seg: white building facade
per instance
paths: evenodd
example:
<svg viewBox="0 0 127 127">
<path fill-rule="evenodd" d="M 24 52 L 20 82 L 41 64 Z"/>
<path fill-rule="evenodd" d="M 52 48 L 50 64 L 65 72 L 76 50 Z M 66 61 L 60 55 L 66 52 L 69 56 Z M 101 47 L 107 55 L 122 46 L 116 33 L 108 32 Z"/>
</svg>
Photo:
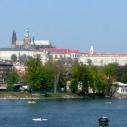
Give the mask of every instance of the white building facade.
<svg viewBox="0 0 127 127">
<path fill-rule="evenodd" d="M 42 53 L 42 51 L 28 50 L 29 51 L 25 50 L 21 50 L 17 51 L 13 50 L 0 50 L 0 60 L 3 61 L 9 60 L 10 61 L 11 60 L 11 56 L 14 55 L 16 55 L 18 61 L 19 59 L 19 57 L 24 55 L 28 56 L 33 57 L 37 55 L 40 55 L 41 57 L 42 63 L 46 64 L 44 63 L 48 61 L 48 57 L 46 52 L 43 51 Z"/>
<path fill-rule="evenodd" d="M 107 53 L 95 53 L 92 45 L 90 48 L 90 49 L 89 53 L 82 53 L 79 58 L 79 63 L 81 63 L 85 65 L 89 65 L 102 66 L 107 65 L 111 63 L 117 63 L 119 65 L 123 66 L 127 64 L 127 54 L 121 54 Z"/>
<path fill-rule="evenodd" d="M 93 54 L 87 53 L 82 53 L 80 57 L 79 58 L 79 63 L 81 63 L 87 65 L 92 64 L 90 65 L 102 66 L 107 65 L 111 63 L 116 63 L 123 66 L 127 64 L 127 54 L 108 54 L 94 53 Z"/>
<path fill-rule="evenodd" d="M 11 60 L 11 57 L 14 53 L 19 59 L 19 56 L 25 55 L 28 56 L 33 56 L 39 54 L 44 62 L 48 61 L 49 59 L 48 55 L 49 56 L 51 56 L 53 60 L 60 60 L 62 58 L 66 58 L 77 59 L 79 63 L 86 65 L 90 65 L 89 64 L 97 66 L 102 66 L 107 65 L 111 63 L 117 63 L 119 65 L 123 66 L 127 64 L 127 54 L 109 54 L 95 53 L 93 52 L 93 48 L 91 48 L 90 53 L 82 53 L 78 50 L 67 49 L 53 48 L 45 48 L 41 50 L 16 50 L 9 48 L 11 49 L 0 49 L 0 59 L 3 60 Z"/>
<path fill-rule="evenodd" d="M 118 85 L 117 88 L 116 93 L 123 94 L 127 94 L 127 84 L 125 84 L 120 82 L 116 82 L 112 84 L 117 84 Z"/>
</svg>

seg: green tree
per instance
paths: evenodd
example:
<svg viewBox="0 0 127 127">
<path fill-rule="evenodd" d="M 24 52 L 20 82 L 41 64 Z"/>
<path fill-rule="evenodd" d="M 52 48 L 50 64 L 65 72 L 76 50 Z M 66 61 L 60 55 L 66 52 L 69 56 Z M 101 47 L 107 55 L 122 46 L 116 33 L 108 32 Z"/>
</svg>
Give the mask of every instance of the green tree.
<svg viewBox="0 0 127 127">
<path fill-rule="evenodd" d="M 109 95 L 111 90 L 112 84 L 112 79 L 116 78 L 115 77 L 116 70 L 117 66 L 117 64 L 111 64 L 104 66 L 104 73 L 106 74 L 107 80 L 106 93 L 108 95 Z"/>
<path fill-rule="evenodd" d="M 88 65 L 92 65 L 92 60 L 91 59 L 87 59 L 87 63 Z"/>
<path fill-rule="evenodd" d="M 58 92 L 56 91 L 59 90 L 64 87 L 65 88 L 66 86 L 67 76 L 66 72 L 67 70 L 63 63 L 60 61 L 50 61 L 46 63 L 44 67 L 46 69 L 45 72 L 45 78 L 47 79 L 46 84 L 45 86 L 48 87 L 46 86 L 50 86 L 50 88 L 53 88 L 54 93 Z"/>
<path fill-rule="evenodd" d="M 117 66 L 117 69 L 115 74 L 116 80 L 120 82 L 127 83 L 127 65 L 123 66 Z"/>
<path fill-rule="evenodd" d="M 58 83 L 58 89 L 64 88 L 65 91 L 66 89 L 66 85 L 68 78 L 68 68 L 66 66 L 62 66 L 64 67 L 61 67 L 60 76 Z"/>
<path fill-rule="evenodd" d="M 71 80 L 70 84 L 71 82 L 70 88 L 72 93 L 77 93 L 78 91 L 78 80 L 76 79 L 71 79 Z"/>
<path fill-rule="evenodd" d="M 90 80 L 90 72 L 88 66 L 82 65 L 76 64 L 78 65 L 73 65 L 71 68 L 71 78 L 73 79 L 77 79 L 79 83 L 80 82 L 81 83 L 83 87 L 82 88 L 82 92 L 84 93 L 88 93 L 88 83 Z"/>
<path fill-rule="evenodd" d="M 103 71 L 101 67 L 98 67 L 90 65 L 86 66 L 87 65 L 73 65 L 71 69 L 72 69 L 72 74 L 71 78 L 73 79 L 77 79 L 79 83 L 80 82 L 82 85 L 82 92 L 83 94 L 87 94 L 89 91 L 89 89 L 92 89 L 93 93 L 93 94 L 97 92 L 104 93 L 106 88 L 107 79 L 105 77 L 105 73 L 104 75 Z"/>
<path fill-rule="evenodd" d="M 7 90 L 12 91 L 14 86 L 14 84 L 18 82 L 18 77 L 19 77 L 16 71 L 13 69 L 9 76 L 7 88 Z"/>
<path fill-rule="evenodd" d="M 43 76 L 44 81 L 43 79 L 44 83 L 43 81 L 43 90 L 44 92 L 48 91 L 52 91 L 54 87 L 53 88 L 54 84 L 54 77 L 52 69 L 52 66 L 49 65 L 49 62 L 48 64 L 46 63 L 44 67 L 43 65 L 43 72 L 42 70 Z"/>
<path fill-rule="evenodd" d="M 52 67 L 54 78 L 54 93 L 56 93 L 58 89 L 58 84 L 60 80 L 61 72 L 63 72 L 63 67 L 61 61 L 55 61 L 54 63 L 53 61 Z"/>
<path fill-rule="evenodd" d="M 99 76 L 98 73 L 98 68 L 95 66 L 88 66 L 89 68 L 89 75 L 90 79 L 89 77 L 90 80 L 88 86 L 89 84 L 89 88 L 91 88 L 94 94 L 97 90 L 97 86 L 96 88 L 98 81 Z"/>
<path fill-rule="evenodd" d="M 98 74 L 96 82 L 96 91 L 99 93 L 103 93 L 104 95 L 107 88 L 107 77 L 105 77 L 105 73 L 104 75 L 103 71 L 98 71 Z M 100 69 L 99 68 L 99 70 L 100 70 Z"/>
<path fill-rule="evenodd" d="M 17 60 L 17 58 L 16 54 L 12 54 L 11 56 L 11 60 L 14 62 L 18 61 Z"/>
<path fill-rule="evenodd" d="M 42 63 L 40 57 L 40 55 L 36 55 L 34 58 L 30 58 L 26 63 L 27 67 L 26 70 L 27 74 L 26 72 L 27 76 L 27 78 L 30 89 L 34 90 L 32 91 L 37 90 L 42 90 L 43 86 L 43 81 L 44 81 L 43 77 L 42 68 Z"/>
<path fill-rule="evenodd" d="M 105 66 L 104 65 L 104 70 L 106 75 L 109 76 L 110 79 L 112 75 L 113 76 L 114 76 L 116 72 L 116 66 L 118 65 L 114 64 L 109 64 Z"/>
</svg>

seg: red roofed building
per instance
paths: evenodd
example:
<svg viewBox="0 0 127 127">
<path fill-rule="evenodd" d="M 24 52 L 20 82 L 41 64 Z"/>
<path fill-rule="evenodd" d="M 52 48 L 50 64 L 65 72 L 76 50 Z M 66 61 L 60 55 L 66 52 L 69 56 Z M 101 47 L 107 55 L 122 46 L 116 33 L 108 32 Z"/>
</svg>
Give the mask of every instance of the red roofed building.
<svg viewBox="0 0 127 127">
<path fill-rule="evenodd" d="M 79 50 L 66 49 L 62 48 L 45 48 L 45 49 L 34 51 L 37 52 L 44 52 L 48 53 L 50 57 L 54 60 L 58 60 L 62 58 L 73 58 L 71 59 L 79 58 L 81 53 Z"/>
<path fill-rule="evenodd" d="M 93 46 L 92 48 L 91 46 L 90 51 L 89 53 L 82 53 L 79 59 L 79 62 L 86 65 L 90 64 L 93 65 L 102 66 L 107 65 L 111 63 L 116 63 L 123 66 L 123 65 L 127 64 L 127 54 L 121 54 L 107 53 L 94 53 L 93 50 Z"/>
</svg>

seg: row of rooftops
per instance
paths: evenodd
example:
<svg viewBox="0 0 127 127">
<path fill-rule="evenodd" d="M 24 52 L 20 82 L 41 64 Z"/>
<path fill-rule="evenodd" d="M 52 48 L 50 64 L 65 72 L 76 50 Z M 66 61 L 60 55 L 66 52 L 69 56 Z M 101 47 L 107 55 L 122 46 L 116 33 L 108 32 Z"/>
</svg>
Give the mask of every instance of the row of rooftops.
<svg viewBox="0 0 127 127">
<path fill-rule="evenodd" d="M 42 51 L 43 53 L 43 51 L 47 52 L 58 53 L 82 53 L 80 51 L 76 49 L 72 49 L 60 48 L 43 48 L 45 49 L 34 50 L 36 52 L 38 52 Z M 31 49 L 19 48 L 20 49 L 16 48 L 12 49 L 13 48 L 0 48 L 0 52 L 1 51 L 34 51 L 32 50 Z"/>
<path fill-rule="evenodd" d="M 60 54 L 69 53 L 81 53 L 79 50 L 73 49 L 74 50 L 70 49 L 58 48 L 46 48 L 41 51 L 44 51 L 54 53 L 62 53 Z M 39 49 L 38 51 L 40 51 Z"/>
<path fill-rule="evenodd" d="M 118 57 L 127 57 L 127 54 L 113 53 L 91 53 L 87 52 L 89 53 L 84 53 L 80 51 L 77 49 L 62 48 L 46 48 L 37 50 L 33 49 L 35 50 L 30 49 L 20 48 L 19 49 L 17 48 L 11 49 L 13 48 L 0 48 L 0 51 L 27 51 L 42 52 L 40 51 L 45 52 L 43 51 L 56 54 L 63 54 L 74 53 L 82 55 L 80 56 L 93 57 L 107 57 L 111 56 L 115 57 L 113 56 Z"/>
</svg>

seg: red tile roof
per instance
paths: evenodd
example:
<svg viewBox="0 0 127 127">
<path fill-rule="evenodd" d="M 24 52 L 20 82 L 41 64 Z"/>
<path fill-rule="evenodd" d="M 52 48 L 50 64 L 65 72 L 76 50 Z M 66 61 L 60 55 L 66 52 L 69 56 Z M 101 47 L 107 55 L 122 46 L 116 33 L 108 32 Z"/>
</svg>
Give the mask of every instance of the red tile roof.
<svg viewBox="0 0 127 127">
<path fill-rule="evenodd" d="M 76 53 L 80 53 L 80 51 L 76 49 L 71 49 L 57 48 L 44 48 L 46 49 L 38 50 L 39 51 L 44 51 L 57 54 L 65 54 Z M 37 52 L 36 50 L 35 52 Z"/>
</svg>

